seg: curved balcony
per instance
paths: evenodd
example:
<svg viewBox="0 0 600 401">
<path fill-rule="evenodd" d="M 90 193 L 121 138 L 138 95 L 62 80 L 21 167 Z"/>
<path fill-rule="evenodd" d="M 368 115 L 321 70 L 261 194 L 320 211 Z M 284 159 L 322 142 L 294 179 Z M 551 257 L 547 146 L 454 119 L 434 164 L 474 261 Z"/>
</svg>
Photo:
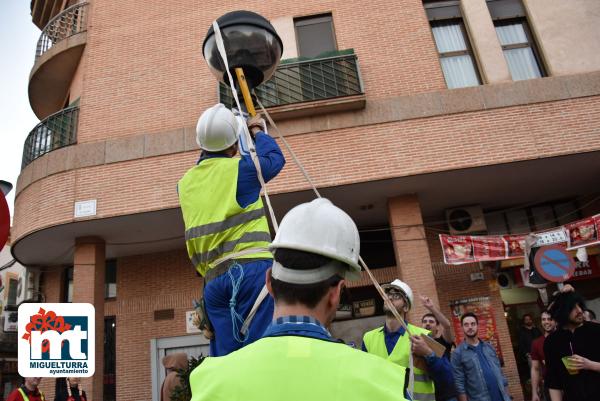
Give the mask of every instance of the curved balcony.
<svg viewBox="0 0 600 401">
<path fill-rule="evenodd" d="M 271 79 L 255 88 L 254 92 L 256 96 L 273 117 L 281 119 L 357 109 L 365 107 L 365 98 L 356 55 L 350 50 L 345 50 L 332 57 L 290 62 L 284 62 L 279 66 Z M 219 89 L 219 101 L 230 108 L 235 106 L 230 88 L 221 83 Z"/>
<path fill-rule="evenodd" d="M 79 3 L 67 8 L 49 21 L 42 31 L 37 45 L 35 61 L 29 80 L 29 98 L 32 109 L 38 118 L 42 119 L 62 108 L 68 95 L 70 86 L 83 52 L 87 39 L 87 23 L 88 3 Z"/>
<path fill-rule="evenodd" d="M 47 153 L 65 146 L 75 144 L 77 140 L 77 130 L 79 107 L 76 106 L 61 110 L 42 121 L 29 133 L 24 145 L 22 164 L 22 169 L 24 168 L 34 160 L 42 156 Z"/>
</svg>

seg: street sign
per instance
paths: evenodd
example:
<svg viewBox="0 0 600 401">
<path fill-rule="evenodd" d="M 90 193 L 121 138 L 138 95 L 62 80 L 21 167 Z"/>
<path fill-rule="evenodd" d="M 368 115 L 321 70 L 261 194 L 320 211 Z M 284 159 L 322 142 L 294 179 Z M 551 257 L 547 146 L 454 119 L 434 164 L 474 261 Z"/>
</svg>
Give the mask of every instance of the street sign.
<svg viewBox="0 0 600 401">
<path fill-rule="evenodd" d="M 547 280 L 553 282 L 564 282 L 573 276 L 575 269 L 575 263 L 573 258 L 566 250 L 563 246 L 557 245 L 552 245 L 539 248 L 535 256 L 534 265 L 538 273 Z"/>
<path fill-rule="evenodd" d="M 2 250 L 8 239 L 10 227 L 10 217 L 8 205 L 5 198 L 4 194 L 0 193 L 0 250 Z"/>
</svg>

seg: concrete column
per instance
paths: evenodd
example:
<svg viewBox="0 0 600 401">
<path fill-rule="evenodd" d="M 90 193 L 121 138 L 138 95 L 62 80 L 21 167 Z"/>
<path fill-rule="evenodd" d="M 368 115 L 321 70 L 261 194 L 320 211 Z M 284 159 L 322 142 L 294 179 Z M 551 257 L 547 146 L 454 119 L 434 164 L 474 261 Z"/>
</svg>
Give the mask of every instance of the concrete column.
<svg viewBox="0 0 600 401">
<path fill-rule="evenodd" d="M 420 294 L 429 296 L 435 304 L 439 305 L 435 281 L 419 203 L 417 195 L 407 195 L 388 199 L 389 220 L 393 239 L 399 278 L 407 283 L 413 291 L 415 299 L 413 307 L 409 315 L 409 320 L 412 324 L 420 325 L 420 319 L 427 311 L 422 305 L 419 298 Z"/>
<path fill-rule="evenodd" d="M 483 83 L 496 83 L 510 81 L 512 80 L 508 66 L 505 59 L 485 0 L 462 0 L 460 3 L 464 22 L 469 34 L 469 38 L 476 56 L 482 77 Z"/>
<path fill-rule="evenodd" d="M 74 259 L 73 284 L 73 303 L 91 303 L 95 308 L 95 374 L 90 378 L 82 379 L 82 387 L 86 392 L 90 401 L 103 401 L 104 340 L 104 315 L 105 271 L 105 244 L 102 239 L 94 237 L 83 237 L 76 240 Z"/>
</svg>

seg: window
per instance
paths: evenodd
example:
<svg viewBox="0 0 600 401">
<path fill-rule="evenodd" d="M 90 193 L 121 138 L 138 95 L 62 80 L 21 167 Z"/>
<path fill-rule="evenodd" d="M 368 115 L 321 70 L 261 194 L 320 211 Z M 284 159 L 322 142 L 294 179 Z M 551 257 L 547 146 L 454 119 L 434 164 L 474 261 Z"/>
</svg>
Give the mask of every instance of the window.
<svg viewBox="0 0 600 401">
<path fill-rule="evenodd" d="M 105 270 L 105 298 L 112 298 L 116 297 L 117 293 L 116 280 L 116 260 L 107 260 Z M 65 291 L 63 297 L 63 302 L 73 302 L 73 267 L 72 266 L 65 268 L 64 277 L 64 285 Z"/>
<path fill-rule="evenodd" d="M 105 274 L 105 298 L 113 298 L 117 296 L 117 265 L 116 260 L 112 259 L 106 261 Z"/>
<path fill-rule="evenodd" d="M 434 40 L 439 54 L 440 62 L 447 85 L 449 89 L 465 87 L 476 86 L 481 83 L 466 31 L 463 23 L 458 1 L 426 1 L 424 5 L 431 27 Z"/>
<path fill-rule="evenodd" d="M 463 23 L 457 20 L 453 21 L 436 22 L 432 23 L 432 31 L 438 51 L 442 68 L 447 85 L 449 89 L 474 86 L 480 85 L 480 81 L 467 38 Z"/>
<path fill-rule="evenodd" d="M 532 45 L 533 41 L 525 19 L 521 18 L 507 21 L 496 21 L 495 26 L 498 37 L 513 80 L 523 80 L 537 78 L 544 76 L 537 53 Z"/>
<path fill-rule="evenodd" d="M 72 266 L 65 268 L 64 277 L 64 288 L 65 290 L 63 296 L 63 302 L 73 302 L 73 268 Z"/>
<path fill-rule="evenodd" d="M 363 228 L 359 229 L 361 242 L 360 245 L 361 254 L 364 259 L 369 261 L 369 266 L 371 270 L 391 267 L 397 264 L 395 255 L 394 246 L 391 230 L 387 227 L 383 228 Z"/>
<path fill-rule="evenodd" d="M 18 289 L 18 279 L 16 278 L 10 278 L 9 281 L 8 290 L 7 305 L 16 305 Z"/>
<path fill-rule="evenodd" d="M 316 58 L 326 53 L 337 50 L 335 39 L 331 14 L 294 19 L 297 40 L 298 52 L 298 57 Z"/>
<path fill-rule="evenodd" d="M 542 77 L 545 75 L 540 56 L 527 23 L 526 13 L 521 0 L 487 0 L 487 5 L 491 16 L 494 21 L 495 29 L 512 77 L 515 81 Z"/>
</svg>

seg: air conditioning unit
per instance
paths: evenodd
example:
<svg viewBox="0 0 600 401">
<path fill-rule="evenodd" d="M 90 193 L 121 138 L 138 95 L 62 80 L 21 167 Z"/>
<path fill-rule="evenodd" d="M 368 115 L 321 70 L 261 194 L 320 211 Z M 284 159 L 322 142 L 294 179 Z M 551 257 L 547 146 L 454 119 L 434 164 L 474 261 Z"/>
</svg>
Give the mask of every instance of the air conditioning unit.
<svg viewBox="0 0 600 401">
<path fill-rule="evenodd" d="M 20 273 L 18 280 L 17 292 L 16 305 L 19 305 L 25 301 L 39 301 L 39 292 L 40 272 L 30 268 L 26 268 Z"/>
<path fill-rule="evenodd" d="M 514 287 L 515 285 L 513 275 L 509 273 L 503 272 L 498 274 L 497 279 L 498 286 L 502 289 L 510 289 Z"/>
<path fill-rule="evenodd" d="M 446 210 L 446 219 L 450 233 L 453 235 L 460 235 L 470 233 L 483 233 L 487 231 L 483 211 L 480 206 L 470 206 L 466 207 L 461 207 Z"/>
<path fill-rule="evenodd" d="M 5 333 L 16 332 L 18 331 L 18 311 L 13 311 L 5 310 L 3 313 L 3 321 L 4 319 L 3 329 Z"/>
</svg>

